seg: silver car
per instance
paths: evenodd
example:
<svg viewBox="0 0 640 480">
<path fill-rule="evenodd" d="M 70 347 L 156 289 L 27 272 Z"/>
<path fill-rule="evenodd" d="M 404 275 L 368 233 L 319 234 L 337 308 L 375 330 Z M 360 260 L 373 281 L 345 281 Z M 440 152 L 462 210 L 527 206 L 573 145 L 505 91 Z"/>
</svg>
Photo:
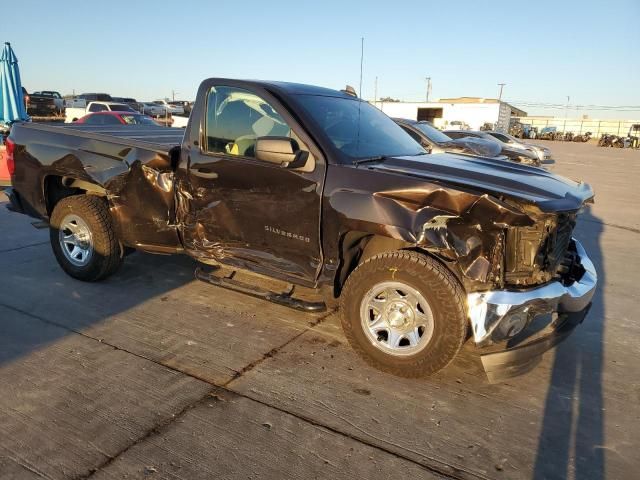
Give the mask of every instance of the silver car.
<svg viewBox="0 0 640 480">
<path fill-rule="evenodd" d="M 527 143 L 511 135 L 499 132 L 491 131 L 487 131 L 486 133 L 492 136 L 501 142 L 508 145 L 512 148 L 516 149 L 529 151 L 535 154 L 541 162 L 547 160 L 551 160 L 551 152 L 548 148 L 544 146 Z"/>
</svg>

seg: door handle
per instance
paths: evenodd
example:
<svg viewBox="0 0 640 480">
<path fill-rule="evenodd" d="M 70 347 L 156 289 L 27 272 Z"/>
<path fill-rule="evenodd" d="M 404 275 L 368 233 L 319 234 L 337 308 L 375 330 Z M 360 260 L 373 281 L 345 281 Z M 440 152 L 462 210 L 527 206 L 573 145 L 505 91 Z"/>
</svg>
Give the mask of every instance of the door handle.
<svg viewBox="0 0 640 480">
<path fill-rule="evenodd" d="M 207 179 L 214 179 L 218 178 L 218 174 L 210 169 L 205 167 L 201 168 L 196 168 L 192 169 L 193 172 L 196 176 Z"/>
</svg>

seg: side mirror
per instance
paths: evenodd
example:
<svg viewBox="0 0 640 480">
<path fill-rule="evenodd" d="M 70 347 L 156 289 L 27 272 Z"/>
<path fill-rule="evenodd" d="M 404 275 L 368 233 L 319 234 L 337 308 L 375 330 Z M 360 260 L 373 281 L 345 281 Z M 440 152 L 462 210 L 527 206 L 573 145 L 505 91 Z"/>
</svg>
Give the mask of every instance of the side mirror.
<svg viewBox="0 0 640 480">
<path fill-rule="evenodd" d="M 305 167 L 310 153 L 300 150 L 296 141 L 289 137 L 266 136 L 257 138 L 255 146 L 255 155 L 258 160 L 279 164 L 285 168 L 295 169 Z"/>
</svg>

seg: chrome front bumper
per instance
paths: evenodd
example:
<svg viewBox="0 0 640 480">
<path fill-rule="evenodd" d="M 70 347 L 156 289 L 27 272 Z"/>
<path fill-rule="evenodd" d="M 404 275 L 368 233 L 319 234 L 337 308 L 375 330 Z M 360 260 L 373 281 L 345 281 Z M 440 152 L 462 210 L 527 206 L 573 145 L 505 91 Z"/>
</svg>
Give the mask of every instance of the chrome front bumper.
<svg viewBox="0 0 640 480">
<path fill-rule="evenodd" d="M 576 239 L 571 239 L 584 272 L 580 278 L 569 285 L 556 281 L 540 287 L 515 291 L 493 291 L 468 294 L 468 310 L 476 346 L 483 347 L 496 343 L 507 344 L 502 350 L 490 347 L 481 356 L 482 364 L 490 382 L 496 382 L 525 373 L 537 365 L 544 353 L 568 337 L 583 320 L 589 311 L 597 282 L 597 275 L 593 264 L 580 243 Z M 527 328 L 535 316 L 552 313 L 550 322 L 542 331 L 532 332 Z"/>
<path fill-rule="evenodd" d="M 474 293 L 468 295 L 468 312 L 475 342 L 480 346 L 507 339 L 519 333 L 533 317 L 547 313 L 577 313 L 586 309 L 589 305 L 594 294 L 597 282 L 597 275 L 594 266 L 583 247 L 577 240 L 573 239 L 584 273 L 580 279 L 567 286 L 559 281 L 555 281 L 539 287 L 524 290 L 512 291 L 502 290 Z"/>
</svg>

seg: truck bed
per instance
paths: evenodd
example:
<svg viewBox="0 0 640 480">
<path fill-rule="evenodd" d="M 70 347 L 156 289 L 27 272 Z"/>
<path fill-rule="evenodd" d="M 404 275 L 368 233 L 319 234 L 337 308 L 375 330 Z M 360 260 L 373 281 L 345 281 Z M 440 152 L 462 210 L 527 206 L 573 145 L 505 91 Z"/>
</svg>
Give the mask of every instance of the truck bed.
<svg viewBox="0 0 640 480">
<path fill-rule="evenodd" d="M 48 203 L 53 198 L 66 196 L 75 189 L 85 190 L 90 187 L 95 193 L 108 199 L 118 236 L 124 245 L 151 251 L 176 251 L 180 245 L 173 219 L 174 207 L 173 175 L 184 130 L 157 126 L 138 125 L 96 126 L 92 125 L 19 123 L 13 126 L 10 137 L 15 144 L 15 172 L 12 178 L 14 190 L 13 197 L 18 210 L 48 221 L 51 211 Z"/>
<path fill-rule="evenodd" d="M 109 126 L 103 125 L 59 124 L 54 125 L 33 123 L 22 123 L 21 126 L 30 129 L 91 139 L 151 150 L 168 154 L 171 148 L 181 145 L 185 129 L 175 129 L 161 126 L 145 125 L 129 125 Z"/>
</svg>

